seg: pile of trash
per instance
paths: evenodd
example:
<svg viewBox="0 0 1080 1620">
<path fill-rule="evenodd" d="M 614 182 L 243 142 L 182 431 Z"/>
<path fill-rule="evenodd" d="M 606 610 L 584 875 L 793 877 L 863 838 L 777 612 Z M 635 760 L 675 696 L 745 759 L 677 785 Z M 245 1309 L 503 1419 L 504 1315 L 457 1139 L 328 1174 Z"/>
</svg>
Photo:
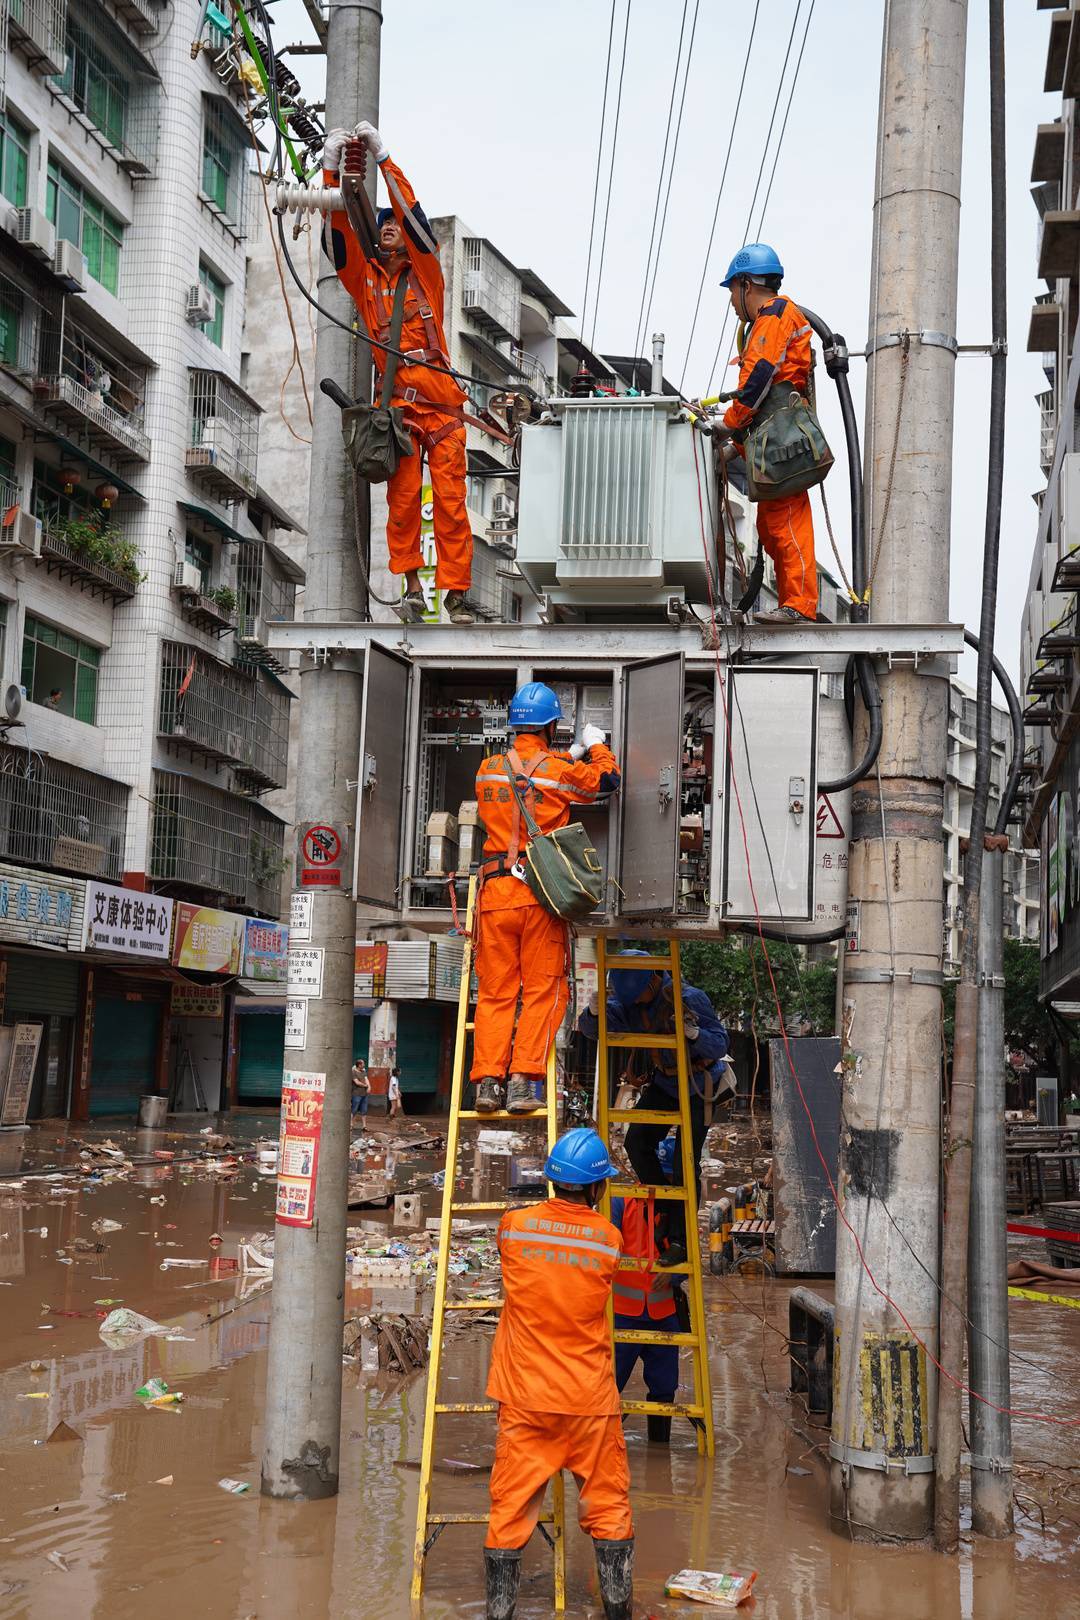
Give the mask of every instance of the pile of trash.
<svg viewBox="0 0 1080 1620">
<path fill-rule="evenodd" d="M 428 1351 L 428 1327 L 426 1321 L 419 1316 L 394 1313 L 372 1313 L 345 1320 L 343 1338 L 343 1358 L 347 1363 L 358 1364 L 362 1372 L 386 1372 L 405 1376 L 426 1364 Z"/>
</svg>

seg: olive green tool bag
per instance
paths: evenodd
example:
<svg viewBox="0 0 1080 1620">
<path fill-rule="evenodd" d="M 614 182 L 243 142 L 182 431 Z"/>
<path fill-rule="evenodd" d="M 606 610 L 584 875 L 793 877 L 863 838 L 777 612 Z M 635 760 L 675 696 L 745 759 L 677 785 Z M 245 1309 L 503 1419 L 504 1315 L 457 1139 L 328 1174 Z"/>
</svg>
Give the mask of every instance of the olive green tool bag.
<svg viewBox="0 0 1080 1620">
<path fill-rule="evenodd" d="M 356 404 L 342 412 L 342 432 L 346 456 L 358 476 L 371 484 L 385 482 L 393 476 L 402 457 L 415 454 L 411 435 L 404 421 L 404 408 L 390 404 L 399 361 L 398 353 L 389 353 L 386 359 L 379 404 Z M 403 273 L 399 278 L 395 292 L 389 340 L 391 350 L 400 349 L 407 278 Z"/>
<path fill-rule="evenodd" d="M 781 499 L 807 490 L 823 481 L 833 464 L 833 456 L 813 407 L 808 399 L 790 384 L 772 385 L 753 421 L 746 430 L 744 444 L 750 499 L 758 503 Z"/>
<path fill-rule="evenodd" d="M 530 839 L 520 857 L 524 868 L 524 879 L 539 902 L 551 913 L 568 922 L 576 922 L 588 917 L 598 906 L 603 896 L 603 875 L 600 860 L 581 823 L 572 822 L 550 833 L 543 833 L 530 813 L 515 780 L 514 769 L 521 766 L 520 758 L 512 751 L 508 756 L 507 775 Z"/>
</svg>

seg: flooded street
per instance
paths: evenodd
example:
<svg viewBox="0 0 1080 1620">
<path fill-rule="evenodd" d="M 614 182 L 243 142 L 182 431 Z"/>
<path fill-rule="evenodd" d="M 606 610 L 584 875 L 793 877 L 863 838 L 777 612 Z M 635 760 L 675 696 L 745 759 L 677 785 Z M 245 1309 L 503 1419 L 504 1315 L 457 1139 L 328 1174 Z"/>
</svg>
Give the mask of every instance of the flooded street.
<svg viewBox="0 0 1080 1620">
<path fill-rule="evenodd" d="M 201 1150 L 199 1116 L 175 1132 L 83 1131 L 80 1143 L 110 1139 L 130 1157 L 173 1151 L 174 1160 L 136 1163 L 124 1180 L 74 1179 L 79 1147 L 51 1125 L 0 1143 L 0 1615 L 158 1620 L 174 1617 L 407 1616 L 417 1475 L 400 1464 L 419 1455 L 424 1374 L 402 1379 L 345 1366 L 341 1491 L 334 1501 L 301 1506 L 263 1501 L 258 1492 L 270 1283 L 242 1246 L 273 1227 L 273 1173 L 261 1173 L 251 1143 L 275 1134 L 272 1116 L 226 1122 L 237 1148 L 207 1161 L 184 1158 Z M 662 1599 L 664 1577 L 683 1566 L 760 1571 L 751 1613 L 774 1620 L 832 1616 L 852 1620 L 1030 1620 L 1080 1615 L 1080 1474 L 1064 1471 L 1078 1459 L 1077 1430 L 1016 1421 L 1018 1536 L 1012 1545 L 966 1542 L 956 1561 L 918 1550 L 858 1547 L 830 1529 L 825 1515 L 827 1438 L 786 1395 L 786 1285 L 724 1278 L 706 1280 L 718 1435 L 715 1460 L 699 1459 L 689 1431 L 678 1432 L 670 1452 L 645 1446 L 642 1419 L 628 1423 L 637 1537 L 637 1614 L 662 1616 L 716 1612 Z M 1080 1311 L 1013 1300 L 1014 1405 L 1080 1418 Z M 478 1532 L 450 1527 L 431 1554 L 424 1616 L 483 1615 Z M 447 1358 L 450 1399 L 480 1398 L 489 1339 L 475 1326 L 453 1340 Z M 440 1455 L 485 1466 L 492 1460 L 491 1420 L 466 1415 L 445 1421 Z M 590 1547 L 570 1525 L 568 1615 L 599 1615 Z M 537 1536 L 527 1552 L 520 1614 L 550 1616 L 550 1556 Z M 402 1191 L 416 1178 L 427 1215 L 437 1211 L 433 1153 L 406 1149 L 399 1132 L 394 1174 Z M 101 1320 L 121 1304 L 168 1330 L 113 1350 L 101 1342 Z M 413 1308 L 414 1284 L 385 1293 L 352 1273 L 346 1315 Z M 486 1473 L 437 1478 L 435 1506 L 465 1512 L 486 1505 Z M 149 1407 L 135 1395 L 153 1377 L 184 1396 L 180 1406 Z M 355 1210 L 349 1224 L 416 1242 L 417 1232 L 391 1233 L 390 1214 Z M 392 1128 L 377 1120 L 371 1139 L 389 1142 Z M 251 1487 L 239 1496 L 218 1485 L 225 1478 Z M 381 1174 L 382 1153 L 362 1167 Z M 55 1168 L 58 1180 L 27 1179 Z"/>
</svg>

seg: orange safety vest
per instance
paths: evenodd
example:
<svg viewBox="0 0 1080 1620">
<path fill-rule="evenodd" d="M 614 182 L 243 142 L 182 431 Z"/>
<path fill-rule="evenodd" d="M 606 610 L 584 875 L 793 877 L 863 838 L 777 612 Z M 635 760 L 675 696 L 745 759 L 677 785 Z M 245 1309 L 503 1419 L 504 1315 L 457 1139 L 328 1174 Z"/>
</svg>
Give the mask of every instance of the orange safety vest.
<svg viewBox="0 0 1080 1620">
<path fill-rule="evenodd" d="M 673 1295 L 674 1278 L 666 1273 L 620 1268 L 616 1273 L 614 1288 L 614 1310 L 619 1316 L 640 1317 L 646 1313 L 651 1321 L 663 1321 L 675 1315 L 676 1309 Z M 654 1230 L 654 1218 L 641 1199 L 627 1199 L 623 1205 L 621 1226 L 623 1237 L 623 1258 L 633 1258 L 652 1263 L 657 1253 Z"/>
</svg>

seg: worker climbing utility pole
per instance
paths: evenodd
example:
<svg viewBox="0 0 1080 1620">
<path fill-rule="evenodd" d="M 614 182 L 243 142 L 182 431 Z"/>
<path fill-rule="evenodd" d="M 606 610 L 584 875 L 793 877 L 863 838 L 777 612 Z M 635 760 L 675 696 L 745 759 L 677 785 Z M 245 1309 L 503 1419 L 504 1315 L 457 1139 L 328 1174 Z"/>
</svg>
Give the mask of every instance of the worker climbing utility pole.
<svg viewBox="0 0 1080 1620">
<path fill-rule="evenodd" d="M 311 915 L 309 938 L 303 940 L 309 986 L 321 989 L 305 998 L 306 1030 L 304 1049 L 286 1051 L 287 1068 L 306 1078 L 308 1095 L 324 1089 L 313 1208 L 299 1210 L 305 1224 L 277 1224 L 261 1491 L 275 1497 L 309 1499 L 334 1495 L 338 1489 L 343 1310 L 352 1063 L 355 908 L 346 853 L 354 821 L 363 671 L 348 654 L 302 663 L 296 822 L 301 834 L 298 867 L 314 862 L 313 875 L 341 880 L 300 887 Z M 310 512 L 304 618 L 318 622 L 355 622 L 369 616 L 357 549 L 369 550 L 370 517 L 365 484 L 357 516 L 342 446 L 339 409 L 316 388 L 310 474 Z M 326 126 L 351 128 L 361 119 L 378 122 L 381 0 L 330 0 L 327 22 Z M 316 378 L 328 378 L 358 397 L 370 397 L 370 359 L 354 355 L 356 340 L 321 314 L 317 331 Z M 321 259 L 318 289 L 319 302 L 346 324 L 354 319 L 351 303 L 328 260 Z M 283 1162 L 279 1167 L 279 1218 L 281 1210 Z"/>
<path fill-rule="evenodd" d="M 877 770 L 854 791 L 850 897 L 858 905 L 857 948 L 845 962 L 850 1035 L 845 1065 L 839 1189 L 846 1223 L 838 1225 L 836 1287 L 837 1376 L 833 1411 L 831 1512 L 856 1537 L 922 1538 L 932 1524 L 938 1295 L 943 879 L 943 791 L 947 750 L 948 671 L 894 665 L 880 671 L 884 734 Z M 967 0 L 891 0 L 886 12 L 879 114 L 867 383 L 867 482 L 873 622 L 934 624 L 948 601 L 957 276 Z"/>
</svg>

